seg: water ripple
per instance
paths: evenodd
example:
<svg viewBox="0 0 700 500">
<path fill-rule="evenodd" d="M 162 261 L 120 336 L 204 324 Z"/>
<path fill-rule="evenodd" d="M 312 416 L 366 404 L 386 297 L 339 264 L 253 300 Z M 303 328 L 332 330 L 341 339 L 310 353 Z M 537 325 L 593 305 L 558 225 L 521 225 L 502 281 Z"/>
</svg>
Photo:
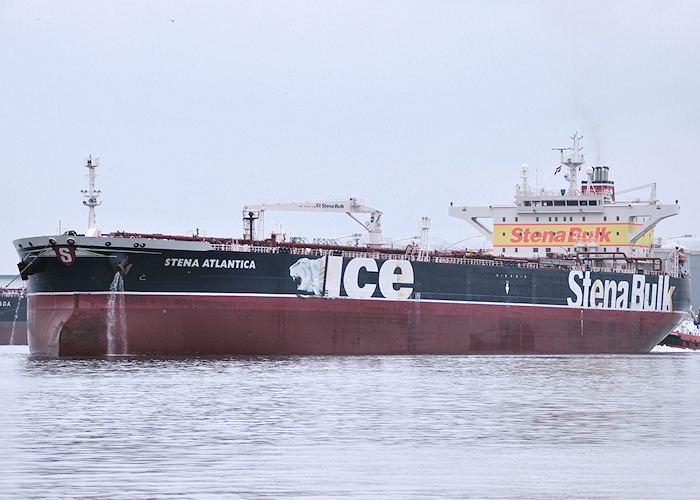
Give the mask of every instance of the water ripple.
<svg viewBox="0 0 700 500">
<path fill-rule="evenodd" d="M 208 357 L 128 357 L 36 359 L 18 350 L 0 350 L 0 374 L 7 403 L 0 412 L 2 447 L 0 489 L 7 498 L 206 498 L 219 497 L 256 498 L 551 498 L 680 497 L 700 486 L 700 480 L 661 472 L 668 462 L 696 459 L 700 438 L 678 430 L 698 428 L 700 394 L 691 381 L 699 379 L 700 357 L 695 353 L 667 353 L 642 356 Z"/>
</svg>

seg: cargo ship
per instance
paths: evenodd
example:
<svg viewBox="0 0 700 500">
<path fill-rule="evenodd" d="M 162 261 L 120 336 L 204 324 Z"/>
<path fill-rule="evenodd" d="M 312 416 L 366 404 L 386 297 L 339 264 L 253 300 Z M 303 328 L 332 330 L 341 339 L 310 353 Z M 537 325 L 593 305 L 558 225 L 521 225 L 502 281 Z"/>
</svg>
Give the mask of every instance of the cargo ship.
<svg viewBox="0 0 700 500">
<path fill-rule="evenodd" d="M 27 345 L 27 303 L 25 290 L 23 287 L 17 288 L 11 288 L 0 288 L 0 345 Z"/>
<path fill-rule="evenodd" d="M 658 222 L 679 212 L 678 204 L 665 205 L 656 200 L 654 188 L 649 200 L 618 201 L 607 167 L 589 167 L 584 171 L 579 135 L 573 134 L 573 147 L 561 148 L 561 168 L 568 167 L 569 188 L 554 192 L 529 187 L 527 167 L 523 166 L 514 204 L 484 207 L 450 206 L 447 213 L 473 225 L 493 242 L 494 252 L 430 250 L 428 238 L 429 218 L 422 220 L 420 243 L 400 248 L 385 244 L 381 234 L 382 213 L 356 199 L 243 207 L 241 238 L 154 235 L 120 232 L 103 234 L 94 221 L 100 193 L 94 186 L 96 161 L 88 157 L 89 189 L 83 191 L 88 212 L 88 232 L 15 239 L 14 244 L 21 259 L 18 266 L 28 292 L 28 343 L 32 355 L 52 356 L 144 354 L 185 355 L 354 355 L 647 353 L 681 322 L 690 308 L 690 282 L 674 249 L 661 249 L 654 244 L 653 229 Z M 344 246 L 331 241 L 308 242 L 264 233 L 264 214 L 273 210 L 346 213 L 367 230 L 367 242 Z M 579 184 L 576 179 L 579 171 L 587 177 Z"/>
</svg>

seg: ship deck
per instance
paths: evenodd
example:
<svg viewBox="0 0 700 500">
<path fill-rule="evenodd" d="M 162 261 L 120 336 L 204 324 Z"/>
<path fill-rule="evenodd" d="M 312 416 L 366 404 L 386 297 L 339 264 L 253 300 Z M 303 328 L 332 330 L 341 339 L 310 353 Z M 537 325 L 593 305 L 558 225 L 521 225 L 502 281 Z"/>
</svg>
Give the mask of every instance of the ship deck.
<svg viewBox="0 0 700 500">
<path fill-rule="evenodd" d="M 546 257 L 535 258 L 527 257 L 504 257 L 485 251 L 424 251 L 416 245 L 410 245 L 404 248 L 380 248 L 280 241 L 273 238 L 262 241 L 244 241 L 221 238 L 190 236 L 174 236 L 158 234 L 124 233 L 120 232 L 108 235 L 109 237 L 154 239 L 159 240 L 208 242 L 214 251 L 222 251 L 260 253 L 286 253 L 305 256 L 339 256 L 351 258 L 363 257 L 375 259 L 399 259 L 412 261 L 450 264 L 512 267 L 538 269 L 586 270 L 594 272 L 611 272 L 627 274 L 664 275 L 679 277 L 681 273 L 664 271 L 659 258 L 630 257 L 621 252 L 579 252 L 570 255 L 550 254 Z"/>
</svg>

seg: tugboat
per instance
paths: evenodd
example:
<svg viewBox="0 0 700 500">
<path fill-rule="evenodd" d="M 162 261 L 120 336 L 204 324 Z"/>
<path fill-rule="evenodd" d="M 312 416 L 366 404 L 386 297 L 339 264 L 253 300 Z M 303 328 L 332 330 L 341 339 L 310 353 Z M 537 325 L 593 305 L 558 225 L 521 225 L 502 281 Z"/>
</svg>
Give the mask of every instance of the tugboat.
<svg viewBox="0 0 700 500">
<path fill-rule="evenodd" d="M 27 281 L 29 348 L 32 355 L 53 356 L 130 354 L 300 355 L 511 354 L 647 353 L 681 322 L 690 308 L 690 280 L 679 273 L 678 252 L 654 246 L 653 229 L 658 222 L 679 212 L 679 206 L 660 204 L 653 189 L 649 200 L 620 201 L 606 166 L 589 168 L 579 186 L 576 175 L 584 163 L 578 136 L 574 134 L 572 148 L 560 148 L 561 167 L 568 167 L 569 188 L 554 192 L 530 188 L 527 168 L 522 169 L 514 205 L 481 207 L 451 206 L 447 214 L 467 221 L 492 240 L 496 254 L 430 251 L 427 244 L 428 219 L 424 217 L 422 245 L 396 249 L 382 239 L 382 212 L 362 204 L 357 198 L 296 204 L 247 206 L 243 211 L 243 234 L 240 238 L 152 235 L 118 232 L 103 234 L 95 222 L 94 209 L 101 203 L 94 182 L 97 163 L 88 157 L 89 189 L 83 192 L 89 212 L 87 233 L 25 237 L 14 241 L 22 277 Z M 290 210 L 347 213 L 368 231 L 367 244 L 341 245 L 330 242 L 308 243 L 260 234 L 266 210 Z M 357 214 L 369 215 L 369 222 L 359 221 Z"/>
<path fill-rule="evenodd" d="M 696 314 L 692 310 L 688 312 L 688 316 L 684 321 L 659 343 L 659 345 L 695 350 L 700 350 L 700 313 Z"/>
</svg>

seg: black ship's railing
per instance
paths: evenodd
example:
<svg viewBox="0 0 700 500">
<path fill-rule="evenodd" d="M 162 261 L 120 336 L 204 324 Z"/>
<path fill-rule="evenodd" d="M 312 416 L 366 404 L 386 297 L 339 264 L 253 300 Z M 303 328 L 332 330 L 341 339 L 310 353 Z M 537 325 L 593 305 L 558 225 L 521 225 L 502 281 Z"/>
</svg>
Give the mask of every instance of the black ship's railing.
<svg viewBox="0 0 700 500">
<path fill-rule="evenodd" d="M 591 267 L 607 268 L 610 267 L 614 268 L 618 267 L 624 270 L 631 270 L 632 273 L 643 271 L 647 274 L 654 275 L 663 274 L 663 263 L 661 258 L 655 257 L 631 257 L 622 252 L 609 252 L 587 251 L 576 253 L 576 260 L 579 265 L 587 265 Z M 600 265 L 596 266 L 596 263 L 609 263 L 606 265 Z"/>
<path fill-rule="evenodd" d="M 421 262 L 432 262 L 450 264 L 515 267 L 537 269 L 585 270 L 626 274 L 669 275 L 674 277 L 685 276 L 667 265 L 664 272 L 663 260 L 657 257 L 629 257 L 622 252 L 578 252 L 575 257 L 552 255 L 539 258 L 527 258 L 501 257 L 481 252 L 416 252 L 412 248 L 398 249 L 360 247 L 320 244 L 301 244 L 292 242 L 278 241 L 274 237 L 264 241 L 234 240 L 194 236 L 175 236 L 129 233 L 112 233 L 112 237 L 170 239 L 182 241 L 207 241 L 215 251 L 230 251 L 260 253 L 288 253 L 297 255 L 359 257 L 379 259 L 383 260 L 398 259 Z"/>
<path fill-rule="evenodd" d="M 305 246 L 298 246 L 286 247 L 243 244 L 211 244 L 215 251 L 233 251 L 259 253 L 288 253 L 297 255 L 321 257 L 326 256 L 340 256 L 348 258 L 364 257 L 384 260 L 400 258 L 404 260 L 423 262 L 431 262 L 447 264 L 458 264 L 463 265 L 467 264 L 487 266 L 500 266 L 528 268 L 558 267 L 545 265 L 534 260 L 497 258 L 477 258 L 462 256 L 449 256 L 432 254 L 422 255 L 398 252 L 384 252 L 372 249 L 342 250 L 335 248 L 321 248 Z M 571 259 L 569 268 L 574 269 L 576 262 Z"/>
</svg>

